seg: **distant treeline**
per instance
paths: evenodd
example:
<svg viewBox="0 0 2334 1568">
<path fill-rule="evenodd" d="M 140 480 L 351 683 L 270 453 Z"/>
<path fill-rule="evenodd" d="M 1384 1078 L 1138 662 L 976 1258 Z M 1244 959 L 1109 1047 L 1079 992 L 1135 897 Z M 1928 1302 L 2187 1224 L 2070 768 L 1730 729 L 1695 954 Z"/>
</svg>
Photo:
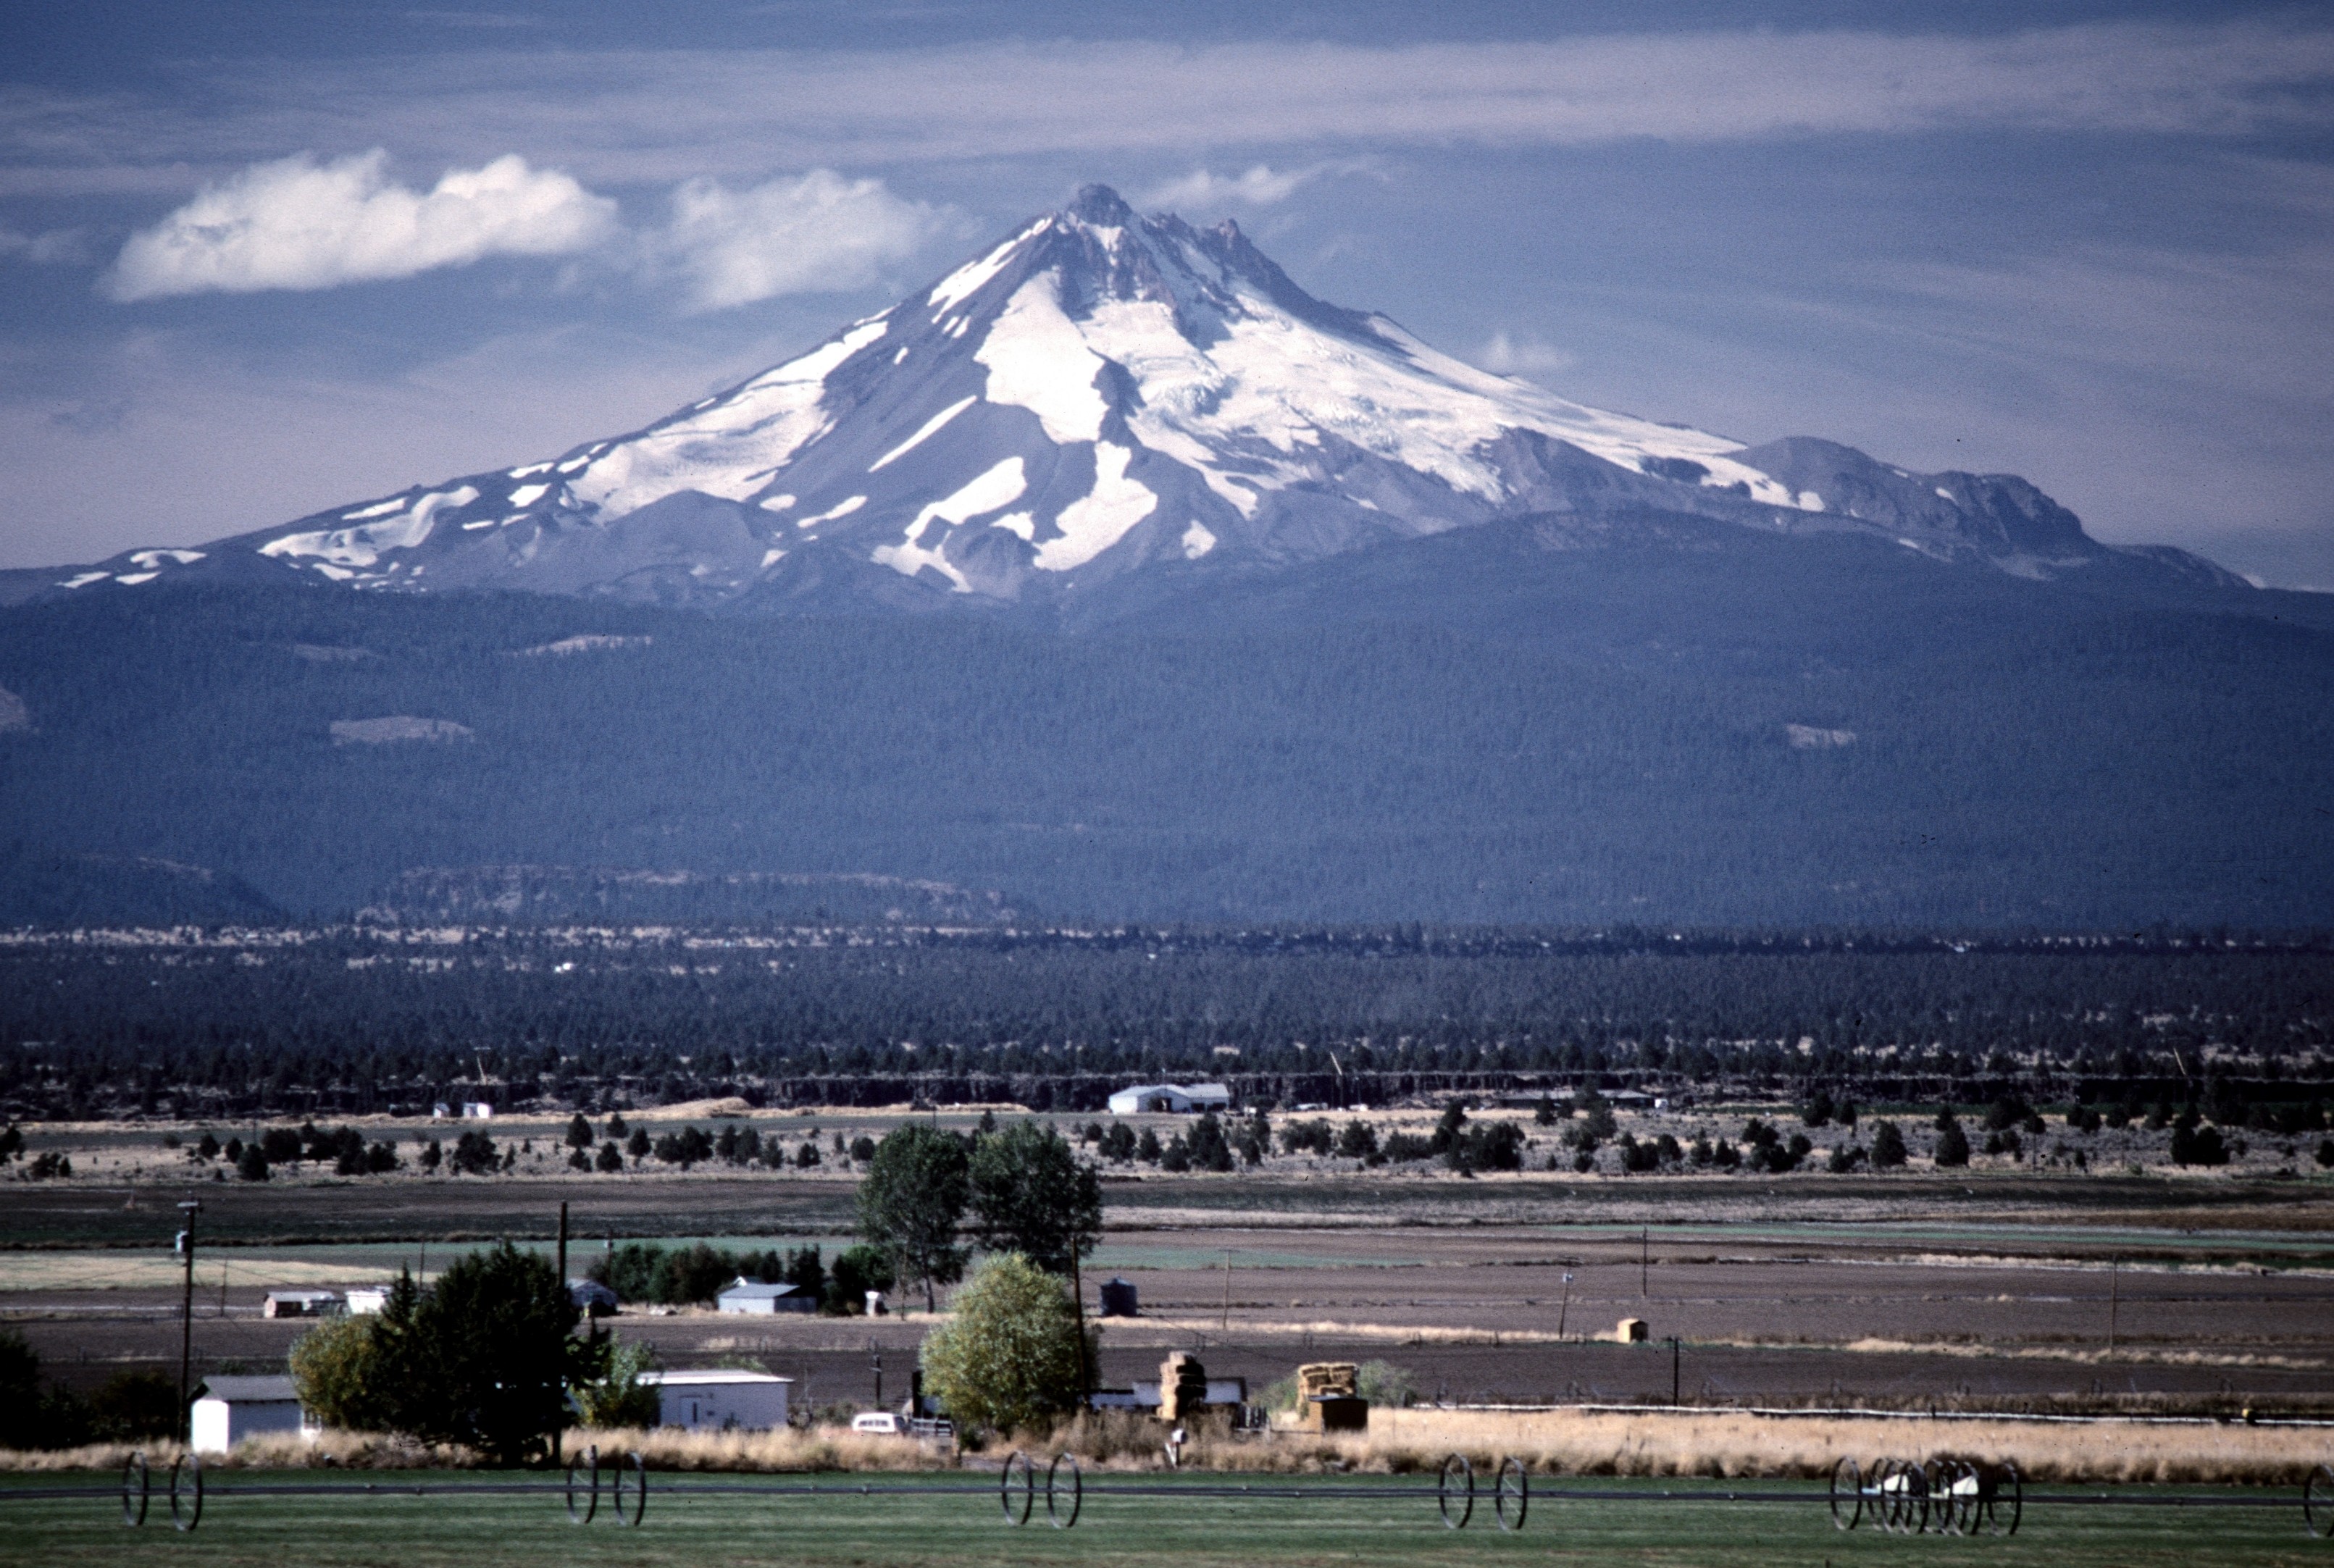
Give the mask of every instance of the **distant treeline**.
<svg viewBox="0 0 2334 1568">
<path fill-rule="evenodd" d="M 24 938 L 0 951 L 0 1111 L 15 1119 L 130 1115 L 321 1117 L 420 1110 L 462 1099 L 604 1111 L 734 1095 L 759 1106 L 1017 1101 L 1044 1111 L 1094 1112 L 1114 1089 L 1144 1080 L 1222 1080 L 1243 1105 L 1369 1105 L 1417 1097 L 1535 1095 L 1553 1088 L 1702 1085 L 1784 1095 L 1828 1083 L 1864 1100 L 2196 1100 L 2213 1092 L 2271 1102 L 2314 1098 L 2334 1072 L 2334 939 L 2158 932 L 2104 938 L 1637 931 L 1435 930 L 1412 927 L 947 933 L 883 928 L 387 933 L 346 930 L 196 935 L 170 940 Z"/>
</svg>

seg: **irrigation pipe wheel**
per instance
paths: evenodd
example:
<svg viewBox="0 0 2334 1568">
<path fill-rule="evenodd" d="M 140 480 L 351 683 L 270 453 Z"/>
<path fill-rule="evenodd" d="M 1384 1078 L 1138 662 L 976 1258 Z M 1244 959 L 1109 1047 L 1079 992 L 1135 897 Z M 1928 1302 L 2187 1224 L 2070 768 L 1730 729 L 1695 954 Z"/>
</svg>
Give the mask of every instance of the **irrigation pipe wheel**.
<svg viewBox="0 0 2334 1568">
<path fill-rule="evenodd" d="M 617 1522 L 636 1528 L 643 1522 L 648 1489 L 648 1477 L 642 1454 L 636 1449 L 623 1455 L 618 1463 L 611 1491 L 611 1500 Z M 630 1496 L 630 1508 L 627 1512 L 627 1493 Z"/>
<path fill-rule="evenodd" d="M 1007 1457 L 1000 1478 L 999 1491 L 1000 1501 L 1008 1525 L 1018 1526 L 1026 1525 L 1032 1512 L 1035 1497 L 1035 1477 L 1034 1464 L 1025 1453 L 1017 1449 Z M 1017 1475 L 1020 1485 L 1018 1512 L 1014 1492 Z"/>
<path fill-rule="evenodd" d="M 1861 1467 L 1853 1457 L 1844 1456 L 1836 1462 L 1829 1477 L 1828 1503 L 1831 1520 L 1837 1530 L 1852 1531 L 1860 1520 L 1864 1507 L 1864 1491 Z"/>
<path fill-rule="evenodd" d="M 564 1500 L 567 1517 L 573 1525 L 589 1524 L 596 1515 L 601 1487 L 599 1457 L 596 1445 L 592 1445 L 569 1461 L 566 1467 Z M 584 1494 L 579 1507 L 578 1492 L 579 1470 L 584 1477 Z"/>
<path fill-rule="evenodd" d="M 2334 1535 L 2334 1466 L 2320 1463 L 2306 1477 L 2301 1490 L 2305 1528 L 2310 1536 L 2322 1539 Z"/>
<path fill-rule="evenodd" d="M 1497 1474 L 1494 1499 L 1495 1517 L 1501 1531 L 1519 1531 L 1524 1525 L 1529 1505 L 1529 1482 L 1527 1469 L 1519 1458 L 1509 1455 L 1501 1459 Z"/>
<path fill-rule="evenodd" d="M 150 1496 L 150 1478 L 147 1459 L 142 1451 L 133 1451 L 126 1459 L 122 1475 L 121 1496 L 124 1525 L 135 1527 L 142 1525 L 147 1516 Z"/>
<path fill-rule="evenodd" d="M 174 1527 L 182 1533 L 190 1533 L 198 1526 L 203 1510 L 204 1487 L 199 1459 L 192 1451 L 180 1454 L 172 1469 L 169 1488 L 170 1513 Z"/>
<path fill-rule="evenodd" d="M 1056 1454 L 1049 1465 L 1046 1488 L 1046 1500 L 1049 1522 L 1056 1529 L 1066 1529 L 1075 1526 L 1082 1508 L 1083 1492 L 1082 1472 L 1075 1456 L 1065 1452 Z M 1058 1498 L 1066 1494 L 1067 1501 L 1066 1513 Z M 1067 1486 L 1063 1486 L 1066 1465 Z"/>
<path fill-rule="evenodd" d="M 1438 1508 L 1442 1524 L 1449 1529 L 1464 1528 L 1471 1519 L 1475 1497 L 1475 1478 L 1471 1463 L 1464 1456 L 1454 1453 L 1447 1457 L 1442 1467 L 1438 1482 Z M 1454 1499 L 1458 1505 L 1455 1515 L 1453 1510 Z"/>
<path fill-rule="evenodd" d="M 2017 1533 L 2022 1517 L 2022 1479 L 2014 1463 L 2004 1461 L 1989 1473 L 1981 1486 L 1980 1511 L 1991 1534 L 2009 1536 Z"/>
</svg>

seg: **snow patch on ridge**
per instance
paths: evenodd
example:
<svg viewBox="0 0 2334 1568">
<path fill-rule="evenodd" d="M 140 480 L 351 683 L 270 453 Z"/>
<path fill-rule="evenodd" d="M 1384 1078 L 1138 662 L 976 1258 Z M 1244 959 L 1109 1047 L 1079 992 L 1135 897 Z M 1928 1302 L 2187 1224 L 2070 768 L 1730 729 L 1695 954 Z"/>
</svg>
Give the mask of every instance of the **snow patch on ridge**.
<svg viewBox="0 0 2334 1568">
<path fill-rule="evenodd" d="M 933 521 L 942 521 L 953 527 L 976 515 L 998 510 L 1019 497 L 1026 488 L 1023 459 L 1018 456 L 1002 460 L 946 498 L 925 506 L 908 527 L 902 544 L 877 547 L 871 559 L 911 577 L 928 565 L 947 575 L 955 592 L 970 592 L 972 587 L 962 572 L 944 557 L 944 544 L 927 548 L 922 542 Z"/>
<path fill-rule="evenodd" d="M 747 500 L 803 447 L 833 426 L 822 407 L 827 376 L 884 332 L 886 327 L 878 320 L 860 323 L 833 341 L 750 381 L 713 406 L 665 423 L 593 457 L 569 487 L 578 502 L 609 518 L 619 517 L 687 488 L 736 501 Z"/>
<path fill-rule="evenodd" d="M 973 396 L 968 396 L 935 415 L 902 443 L 880 457 L 868 469 L 871 474 L 879 471 L 915 448 L 979 399 Z"/>
<path fill-rule="evenodd" d="M 467 485 L 449 492 L 430 493 L 417 499 L 407 515 L 348 528 L 306 532 L 281 536 L 259 547 L 260 554 L 279 558 L 319 556 L 319 568 L 327 563 L 344 568 L 374 566 L 381 551 L 417 547 L 430 535 L 439 512 L 459 509 L 478 498 L 479 491 Z"/>
<path fill-rule="evenodd" d="M 1064 313 L 1058 298 L 1059 276 L 1051 271 L 1027 280 L 1015 293 L 991 326 L 974 359 L 989 370 L 985 396 L 989 402 L 1026 408 L 1037 416 L 1047 438 L 1058 444 L 1097 440 L 1109 409 L 1094 384 L 1104 361 L 1089 349 L 1078 325 Z"/>
<path fill-rule="evenodd" d="M 1125 476 L 1133 453 L 1128 447 L 1104 442 L 1095 446 L 1095 482 L 1089 495 L 1064 509 L 1055 520 L 1061 535 L 1038 547 L 1035 564 L 1041 569 L 1058 572 L 1072 570 L 1094 559 L 1116 543 L 1155 507 L 1158 498 L 1148 488 Z"/>
</svg>

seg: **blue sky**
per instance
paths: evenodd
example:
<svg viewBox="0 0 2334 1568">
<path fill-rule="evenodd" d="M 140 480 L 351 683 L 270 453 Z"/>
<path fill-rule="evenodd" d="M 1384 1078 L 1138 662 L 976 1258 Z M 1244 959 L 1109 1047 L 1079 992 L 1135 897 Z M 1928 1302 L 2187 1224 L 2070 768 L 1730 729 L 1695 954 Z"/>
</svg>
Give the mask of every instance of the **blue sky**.
<svg viewBox="0 0 2334 1568">
<path fill-rule="evenodd" d="M 0 35 L 0 566 L 87 560 L 133 544 L 186 544 L 409 485 L 534 458 L 637 426 L 805 347 L 1092 179 L 1201 221 L 1233 215 L 1313 293 L 1393 315 L 1439 347 L 1590 402 L 1760 440 L 1822 434 L 1910 467 L 2024 473 L 2111 541 L 2177 543 L 2275 583 L 2334 588 L 2334 20 L 2290 6 L 1926 5 L 714 4 L 429 6 L 218 0 L 200 6 L 9 7 Z"/>
</svg>

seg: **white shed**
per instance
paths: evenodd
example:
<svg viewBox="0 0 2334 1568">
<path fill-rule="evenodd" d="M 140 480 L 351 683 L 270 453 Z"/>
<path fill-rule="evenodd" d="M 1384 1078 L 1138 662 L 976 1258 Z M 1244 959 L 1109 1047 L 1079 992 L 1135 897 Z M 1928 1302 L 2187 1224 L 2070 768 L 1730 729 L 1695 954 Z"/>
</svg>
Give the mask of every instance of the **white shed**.
<svg viewBox="0 0 2334 1568">
<path fill-rule="evenodd" d="M 389 1294 L 389 1286 L 359 1286 L 349 1289 L 345 1294 L 346 1311 L 351 1315 L 376 1315 L 384 1310 Z"/>
<path fill-rule="evenodd" d="M 718 1369 L 697 1371 L 651 1371 L 640 1373 L 639 1382 L 660 1392 L 660 1425 L 695 1430 L 758 1430 L 783 1428 L 787 1422 L 791 1379 L 757 1371 Z"/>
<path fill-rule="evenodd" d="M 205 1380 L 200 1396 L 192 1404 L 192 1446 L 198 1453 L 226 1454 L 248 1438 L 271 1433 L 301 1431 L 306 1429 L 293 1379 L 287 1376 L 211 1376 Z"/>
<path fill-rule="evenodd" d="M 815 1312 L 818 1303 L 813 1294 L 791 1284 L 771 1284 L 751 1281 L 741 1276 L 730 1285 L 723 1288 L 716 1296 L 717 1312 L 726 1314 L 767 1315 L 784 1313 L 806 1313 Z"/>
</svg>

